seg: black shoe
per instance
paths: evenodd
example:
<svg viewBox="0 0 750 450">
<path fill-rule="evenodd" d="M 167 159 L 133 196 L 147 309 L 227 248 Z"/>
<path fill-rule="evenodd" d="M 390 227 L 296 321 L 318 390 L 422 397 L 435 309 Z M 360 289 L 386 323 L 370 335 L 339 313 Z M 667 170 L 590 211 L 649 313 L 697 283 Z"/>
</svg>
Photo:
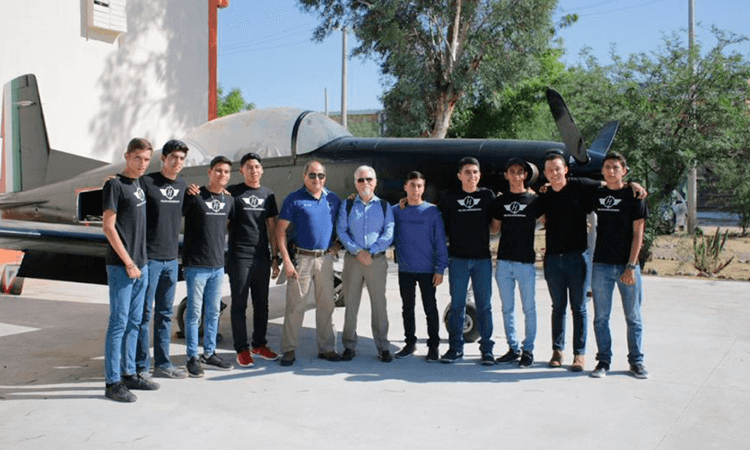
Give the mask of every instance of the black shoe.
<svg viewBox="0 0 750 450">
<path fill-rule="evenodd" d="M 379 358 L 380 358 L 382 362 L 387 363 L 392 362 L 393 358 L 393 356 L 389 350 L 386 349 L 379 352 Z"/>
<path fill-rule="evenodd" d="M 492 353 L 490 352 L 483 352 L 481 356 L 481 364 L 485 366 L 491 366 L 496 364 L 495 359 Z"/>
<path fill-rule="evenodd" d="M 503 364 L 516 361 L 520 359 L 522 355 L 521 351 L 516 351 L 509 349 L 507 353 L 502 356 L 497 358 L 496 362 L 499 364 Z"/>
<path fill-rule="evenodd" d="M 609 363 L 608 363 L 604 361 L 600 361 L 590 375 L 591 377 L 598 378 L 604 378 L 607 374 L 608 370 L 609 372 L 610 367 Z"/>
<path fill-rule="evenodd" d="M 330 351 L 330 352 L 319 353 L 317 358 L 326 360 L 330 362 L 337 362 L 342 360 L 342 358 L 339 354 L 334 351 Z"/>
<path fill-rule="evenodd" d="M 416 350 L 416 348 L 414 344 L 407 344 L 398 352 L 395 355 L 396 358 L 405 358 L 411 356 Z"/>
<path fill-rule="evenodd" d="M 233 369 L 233 364 L 225 361 L 214 353 L 206 358 L 205 354 L 201 356 L 200 361 L 203 365 L 209 366 L 217 370 L 227 371 Z"/>
<path fill-rule="evenodd" d="M 119 402 L 135 402 L 137 399 L 136 395 L 132 393 L 122 381 L 117 382 L 112 384 L 107 384 L 105 387 L 105 397 Z"/>
<path fill-rule="evenodd" d="M 436 362 L 440 359 L 438 349 L 437 347 L 430 347 L 429 349 L 428 347 L 428 352 L 425 358 L 426 362 L 431 363 Z"/>
<path fill-rule="evenodd" d="M 356 354 L 354 350 L 347 348 L 346 347 L 341 355 L 340 361 L 350 361 L 353 359 Z"/>
<path fill-rule="evenodd" d="M 639 363 L 635 364 L 631 364 L 630 367 L 630 371 L 632 375 L 636 378 L 641 379 L 647 379 L 649 376 L 649 374 L 645 367 L 642 363 Z"/>
<path fill-rule="evenodd" d="M 523 368 L 527 368 L 531 366 L 533 364 L 534 360 L 533 353 L 529 351 L 524 350 L 521 355 L 519 363 L 519 367 Z"/>
<path fill-rule="evenodd" d="M 285 367 L 292 366 L 294 363 L 296 358 L 295 357 L 295 352 L 293 351 L 288 351 L 283 354 L 283 355 L 280 361 L 280 365 Z"/>
<path fill-rule="evenodd" d="M 161 386 L 157 383 L 153 382 L 147 374 L 143 373 L 140 373 L 136 375 L 126 375 L 122 377 L 122 383 L 130 390 L 158 390 Z"/>
<path fill-rule="evenodd" d="M 463 358 L 463 353 L 451 348 L 449 348 L 447 352 L 442 356 L 440 361 L 443 363 L 453 363 L 455 360 Z"/>
<path fill-rule="evenodd" d="M 189 376 L 196 378 L 200 378 L 204 376 L 204 372 L 200 363 L 199 359 L 196 357 L 192 357 L 188 359 L 186 366 Z"/>
</svg>

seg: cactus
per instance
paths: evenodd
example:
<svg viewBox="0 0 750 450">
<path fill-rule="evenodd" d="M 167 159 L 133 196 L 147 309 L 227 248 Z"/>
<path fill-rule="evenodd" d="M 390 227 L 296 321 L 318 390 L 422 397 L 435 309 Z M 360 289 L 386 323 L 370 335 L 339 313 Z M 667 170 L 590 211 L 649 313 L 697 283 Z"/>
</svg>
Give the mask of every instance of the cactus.
<svg viewBox="0 0 750 450">
<path fill-rule="evenodd" d="M 722 270 L 733 260 L 733 256 L 723 262 L 720 261 L 720 256 L 725 246 L 728 234 L 728 230 L 726 230 L 722 237 L 718 226 L 716 232 L 713 236 L 704 236 L 699 240 L 697 234 L 693 236 L 694 258 L 694 267 L 701 272 L 707 274 L 717 274 Z"/>
</svg>

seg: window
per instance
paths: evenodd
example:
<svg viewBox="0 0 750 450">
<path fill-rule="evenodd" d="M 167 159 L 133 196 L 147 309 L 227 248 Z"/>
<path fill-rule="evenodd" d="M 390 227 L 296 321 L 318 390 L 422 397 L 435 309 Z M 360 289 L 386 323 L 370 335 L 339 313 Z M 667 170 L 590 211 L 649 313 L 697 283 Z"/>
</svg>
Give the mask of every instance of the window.
<svg viewBox="0 0 750 450">
<path fill-rule="evenodd" d="M 126 0 L 88 0 L 88 23 L 89 27 L 109 32 L 122 33 L 127 31 Z"/>
</svg>

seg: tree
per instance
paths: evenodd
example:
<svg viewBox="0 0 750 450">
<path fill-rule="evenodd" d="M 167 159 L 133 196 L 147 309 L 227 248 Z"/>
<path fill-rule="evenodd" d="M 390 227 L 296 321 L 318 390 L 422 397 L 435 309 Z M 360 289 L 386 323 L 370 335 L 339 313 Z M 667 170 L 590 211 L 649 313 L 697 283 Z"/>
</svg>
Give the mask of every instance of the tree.
<svg viewBox="0 0 750 450">
<path fill-rule="evenodd" d="M 352 56 L 377 57 L 381 63 L 381 71 L 389 88 L 383 97 L 388 135 L 422 135 L 439 138 L 446 136 L 456 104 L 469 92 L 490 92 L 526 75 L 535 54 L 545 51 L 554 32 L 551 16 L 556 6 L 556 0 L 324 0 L 298 0 L 304 11 L 317 13 L 322 22 L 315 32 L 315 39 L 321 40 L 342 27 L 350 27 L 360 44 L 352 50 Z"/>
<path fill-rule="evenodd" d="M 232 114 L 245 110 L 251 110 L 256 106 L 252 103 L 246 102 L 239 88 L 232 88 L 225 96 L 223 93 L 223 89 L 220 85 L 217 90 L 217 113 L 219 118 L 227 115 Z"/>
</svg>

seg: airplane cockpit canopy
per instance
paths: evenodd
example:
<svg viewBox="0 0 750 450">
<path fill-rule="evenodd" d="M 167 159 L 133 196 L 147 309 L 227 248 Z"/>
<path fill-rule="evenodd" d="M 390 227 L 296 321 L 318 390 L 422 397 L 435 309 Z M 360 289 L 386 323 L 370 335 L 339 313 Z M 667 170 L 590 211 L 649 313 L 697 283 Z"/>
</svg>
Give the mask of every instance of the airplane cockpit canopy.
<svg viewBox="0 0 750 450">
<path fill-rule="evenodd" d="M 187 156 L 186 167 L 209 164 L 215 156 L 222 155 L 236 162 L 247 152 L 257 152 L 262 158 L 289 157 L 310 152 L 337 138 L 351 135 L 345 128 L 323 114 L 294 108 L 274 108 L 245 111 L 220 118 L 206 123 L 195 129 L 182 139 L 190 149 Z"/>
</svg>

